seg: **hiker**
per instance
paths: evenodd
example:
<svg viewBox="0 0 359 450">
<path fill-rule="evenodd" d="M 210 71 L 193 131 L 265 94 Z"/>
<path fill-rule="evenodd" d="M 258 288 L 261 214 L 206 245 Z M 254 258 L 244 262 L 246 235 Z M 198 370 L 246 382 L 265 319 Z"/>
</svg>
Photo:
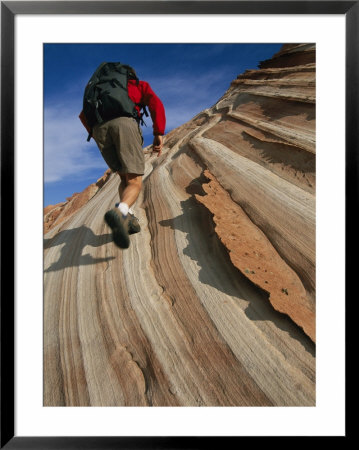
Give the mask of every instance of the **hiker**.
<svg viewBox="0 0 359 450">
<path fill-rule="evenodd" d="M 132 67 L 118 63 L 102 63 L 94 73 L 85 89 L 83 109 L 79 117 L 90 133 L 88 140 L 93 137 L 107 165 L 120 176 L 119 193 L 120 201 L 114 208 L 106 212 L 104 219 L 112 230 L 113 239 L 116 245 L 121 248 L 128 248 L 130 244 L 129 235 L 140 231 L 139 221 L 134 215 L 131 209 L 140 194 L 145 165 L 144 163 L 143 140 L 140 124 L 143 124 L 143 115 L 148 116 L 146 105 L 149 109 L 153 125 L 153 132 L 154 136 L 152 150 L 159 157 L 162 151 L 166 120 L 164 107 L 161 101 L 147 82 L 138 79 L 135 71 Z"/>
</svg>

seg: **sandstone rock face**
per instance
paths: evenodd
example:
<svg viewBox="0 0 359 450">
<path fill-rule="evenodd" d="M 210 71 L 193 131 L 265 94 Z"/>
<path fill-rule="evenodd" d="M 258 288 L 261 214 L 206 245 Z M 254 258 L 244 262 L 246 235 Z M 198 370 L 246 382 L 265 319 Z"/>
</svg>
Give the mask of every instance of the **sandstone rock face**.
<svg viewBox="0 0 359 450">
<path fill-rule="evenodd" d="M 110 178 L 111 171 L 107 170 L 103 176 L 94 183 L 93 183 L 80 193 L 75 193 L 64 202 L 54 205 L 50 205 L 44 208 L 44 232 L 47 233 L 51 229 L 71 216 L 91 199 L 106 182 Z"/>
<path fill-rule="evenodd" d="M 259 70 L 248 71 L 238 77 L 215 105 L 167 135 L 163 154 L 159 159 L 147 149 L 144 188 L 134 208 L 143 230 L 131 237 L 130 249 L 123 251 L 114 246 L 103 216 L 118 200 L 118 176 L 108 173 L 106 182 L 75 211 L 74 199 L 58 206 L 60 212 L 44 238 L 44 405 L 52 406 L 315 406 L 315 47 L 307 44 L 287 45 L 271 60 L 262 62 Z M 65 217 L 65 205 L 72 214 Z"/>
</svg>

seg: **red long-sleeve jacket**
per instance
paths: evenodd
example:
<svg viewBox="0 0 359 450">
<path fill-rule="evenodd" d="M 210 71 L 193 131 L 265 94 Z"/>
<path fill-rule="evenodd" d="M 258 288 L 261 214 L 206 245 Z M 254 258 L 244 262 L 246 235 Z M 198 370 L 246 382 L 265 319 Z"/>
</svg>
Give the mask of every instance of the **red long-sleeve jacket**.
<svg viewBox="0 0 359 450">
<path fill-rule="evenodd" d="M 136 104 L 140 104 L 148 107 L 153 124 L 153 134 L 165 135 L 165 131 L 166 119 L 164 106 L 158 96 L 154 92 L 148 83 L 144 81 L 139 81 L 137 85 L 136 80 L 129 80 L 128 85 L 128 94 L 130 98 L 136 105 L 136 108 L 140 114 L 141 107 Z M 79 118 L 90 134 L 90 130 L 86 122 L 86 118 L 81 110 Z"/>
<path fill-rule="evenodd" d="M 137 85 L 136 80 L 129 80 L 128 85 L 128 93 L 131 100 L 136 104 L 142 104 L 148 107 L 152 119 L 153 125 L 153 134 L 165 134 L 165 130 L 166 120 L 164 107 L 160 99 L 154 92 L 148 83 L 144 81 L 140 81 Z M 136 105 L 136 109 L 140 112 L 140 108 Z"/>
</svg>

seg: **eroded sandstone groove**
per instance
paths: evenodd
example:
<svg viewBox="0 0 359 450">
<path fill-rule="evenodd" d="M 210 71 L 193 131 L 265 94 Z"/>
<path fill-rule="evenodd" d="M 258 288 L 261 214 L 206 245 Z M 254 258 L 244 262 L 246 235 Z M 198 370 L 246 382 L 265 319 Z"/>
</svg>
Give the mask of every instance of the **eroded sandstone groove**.
<svg viewBox="0 0 359 450">
<path fill-rule="evenodd" d="M 104 213 L 117 201 L 118 176 L 109 173 L 82 196 L 77 196 L 78 208 L 70 198 L 64 205 L 56 205 L 58 217 L 47 215 L 44 254 L 44 405 L 52 406 L 307 406 L 315 404 L 315 47 L 299 44 L 285 47 L 270 60 L 261 63 L 260 68 L 238 76 L 218 103 L 167 135 L 162 158 L 147 154 L 143 191 L 134 208 L 142 227 L 141 233 L 131 236 L 131 247 L 124 252 L 112 245 L 110 232 L 103 220 Z"/>
</svg>

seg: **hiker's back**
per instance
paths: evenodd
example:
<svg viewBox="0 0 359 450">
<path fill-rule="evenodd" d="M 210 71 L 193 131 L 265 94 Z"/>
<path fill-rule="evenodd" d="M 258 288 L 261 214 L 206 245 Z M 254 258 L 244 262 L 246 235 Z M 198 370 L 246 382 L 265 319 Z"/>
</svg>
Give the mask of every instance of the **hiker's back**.
<svg viewBox="0 0 359 450">
<path fill-rule="evenodd" d="M 132 117 L 138 120 L 140 118 L 135 104 L 128 95 L 128 83 L 130 79 L 135 80 L 138 84 L 138 80 L 129 66 L 121 64 L 120 62 L 104 62 L 98 66 L 86 86 L 83 99 L 83 113 L 86 119 L 88 126 L 92 129 L 94 125 L 99 124 L 117 117 Z"/>
</svg>

